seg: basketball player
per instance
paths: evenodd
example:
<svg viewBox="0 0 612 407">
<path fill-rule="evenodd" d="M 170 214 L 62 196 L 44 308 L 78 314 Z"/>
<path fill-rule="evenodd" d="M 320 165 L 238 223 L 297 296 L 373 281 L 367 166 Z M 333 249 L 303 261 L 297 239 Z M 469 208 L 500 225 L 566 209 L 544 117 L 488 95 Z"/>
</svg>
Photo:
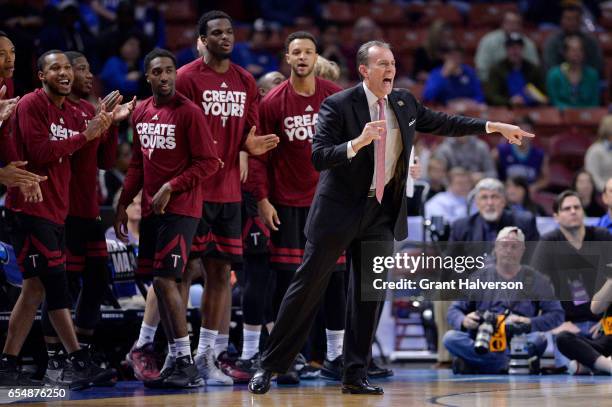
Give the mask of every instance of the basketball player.
<svg viewBox="0 0 612 407">
<path fill-rule="evenodd" d="M 68 212 L 69 193 L 68 184 L 71 172 L 69 156 L 92 141 L 100 137 L 109 127 L 113 119 L 113 114 L 105 111 L 104 105 L 83 131 L 80 113 L 65 100 L 70 93 L 73 80 L 72 66 L 63 52 L 51 49 L 38 59 L 38 76 L 42 83 L 42 88 L 24 96 L 18 105 L 11 123 L 18 155 L 28 163 L 26 169 L 49 178 L 40 185 L 45 202 L 26 202 L 16 189 L 9 190 L 7 201 L 12 242 L 24 280 L 20 296 L 12 311 L 7 338 L 0 361 L 0 385 L 20 385 L 29 384 L 29 380 L 17 370 L 17 356 L 27 336 L 39 306 L 44 297 L 48 304 L 49 317 L 68 354 L 68 366 L 64 373 L 64 380 L 74 388 L 84 388 L 95 382 L 109 380 L 113 374 L 112 370 L 102 369 L 92 363 L 88 350 L 81 348 L 77 340 L 70 313 L 71 301 L 66 277 L 64 251 L 64 222 Z"/>
<path fill-rule="evenodd" d="M 200 109 L 186 98 L 175 90 L 176 62 L 174 55 L 167 50 L 155 49 L 145 57 L 146 77 L 151 86 L 153 96 L 141 103 L 135 110 L 132 121 L 135 134 L 132 158 L 119 202 L 115 224 L 115 230 L 118 237 L 127 239 L 125 228 L 127 221 L 126 208 L 143 188 L 141 229 L 139 247 L 139 269 L 152 269 L 154 277 L 153 285 L 156 293 L 162 324 L 167 337 L 175 345 L 170 347 L 176 361 L 173 368 L 167 369 L 151 384 L 155 387 L 196 387 L 203 383 L 193 362 L 185 317 L 186 311 L 177 283 L 182 277 L 202 210 L 202 182 L 217 172 L 221 163 L 216 154 L 210 130 Z"/>
<path fill-rule="evenodd" d="M 99 319 L 99 310 L 108 281 L 106 240 L 104 226 L 99 216 L 99 207 L 96 199 L 98 167 L 104 169 L 110 169 L 115 162 L 118 129 L 117 125 L 131 114 L 136 102 L 135 97 L 131 102 L 121 105 L 122 96 L 116 91 L 109 94 L 102 102 L 108 111 L 113 111 L 113 124 L 103 136 L 89 143 L 71 155 L 70 202 L 68 215 L 65 226 L 67 253 L 67 262 L 66 269 L 70 279 L 82 279 L 82 289 L 77 299 L 75 317 L 75 327 L 80 346 L 89 348 L 93 341 L 93 331 Z M 76 108 L 84 127 L 95 116 L 96 108 L 86 100 L 90 96 L 93 85 L 93 79 L 86 56 L 78 52 L 70 51 L 65 53 L 73 67 L 74 79 L 70 94 L 65 102 Z M 62 372 L 64 361 L 62 345 L 49 320 L 45 302 L 43 309 L 41 323 L 49 356 L 45 380 L 49 384 L 63 384 Z"/>
<path fill-rule="evenodd" d="M 188 274 L 195 275 L 201 272 L 200 258 L 203 258 L 206 282 L 202 300 L 202 323 L 196 360 L 199 371 L 209 385 L 233 385 L 232 379 L 221 372 L 215 364 L 216 356 L 226 349 L 229 338 L 229 325 L 231 305 L 230 278 L 231 264 L 241 262 L 242 251 L 241 230 L 241 199 L 239 153 L 242 149 L 253 155 L 263 154 L 277 145 L 279 139 L 274 134 L 255 137 L 258 122 L 257 99 L 257 88 L 254 78 L 247 71 L 231 62 L 229 58 L 234 44 L 234 35 L 231 16 L 219 11 L 210 11 L 201 17 L 198 24 L 200 39 L 205 48 L 204 56 L 180 68 L 177 77 L 177 90 L 202 108 L 212 132 L 217 150 L 224 165 L 207 185 L 203 197 L 205 203 L 200 224 L 195 239 Z"/>
<path fill-rule="evenodd" d="M 315 76 L 314 70 L 318 55 L 314 36 L 307 32 L 296 32 L 289 35 L 285 42 L 286 61 L 291 67 L 290 78 L 269 92 L 260 104 L 260 121 L 263 132 L 281 134 L 281 141 L 278 148 L 267 154 L 250 160 L 255 196 L 257 200 L 260 217 L 271 231 L 270 262 L 276 273 L 276 298 L 283 297 L 297 268 L 301 262 L 306 241 L 303 230 L 319 176 L 311 162 L 312 138 L 321 101 L 342 89 L 334 83 Z M 345 301 L 344 281 L 345 259 L 342 255 L 327 288 L 324 305 L 326 322 L 327 354 L 322 373 L 339 377 L 342 366 L 341 356 L 344 333 Z M 244 324 L 244 345 L 240 364 L 253 373 L 258 355 L 253 345 L 259 342 L 260 325 Z M 278 377 L 294 383 L 299 382 L 299 376 L 293 372 L 289 377 Z"/>
</svg>

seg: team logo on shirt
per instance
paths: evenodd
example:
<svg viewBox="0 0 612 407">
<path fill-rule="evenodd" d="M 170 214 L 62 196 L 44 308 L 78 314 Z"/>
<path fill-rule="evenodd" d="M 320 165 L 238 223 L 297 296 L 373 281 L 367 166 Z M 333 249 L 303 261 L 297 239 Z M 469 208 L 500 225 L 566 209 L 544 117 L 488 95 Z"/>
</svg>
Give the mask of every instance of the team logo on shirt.
<svg viewBox="0 0 612 407">
<path fill-rule="evenodd" d="M 49 136 L 51 141 L 65 140 L 78 134 L 79 134 L 79 131 L 75 131 L 64 127 L 63 124 L 64 124 L 63 119 L 60 118 L 60 125 L 53 123 L 50 126 L 50 134 Z"/>
<path fill-rule="evenodd" d="M 136 132 L 137 132 L 143 149 L 149 150 L 149 157 L 153 149 L 159 149 L 170 150 L 175 149 L 176 145 L 175 132 L 176 125 L 172 124 L 158 123 L 145 123 L 141 122 L 136 124 Z"/>
<path fill-rule="evenodd" d="M 286 117 L 283 122 L 285 133 L 291 142 L 295 140 L 300 141 L 308 140 L 312 143 L 314 132 L 314 127 L 316 124 L 318 113 L 313 113 L 309 114 Z M 312 107 L 310 106 L 311 110 L 312 112 Z M 307 107 L 306 111 L 308 111 Z"/>
<path fill-rule="evenodd" d="M 205 90 L 202 94 L 202 106 L 206 115 L 217 116 L 221 118 L 222 126 L 225 127 L 228 117 L 243 117 L 246 100 L 246 92 L 223 90 Z M 223 88 L 229 87 L 224 83 L 220 86 Z"/>
</svg>

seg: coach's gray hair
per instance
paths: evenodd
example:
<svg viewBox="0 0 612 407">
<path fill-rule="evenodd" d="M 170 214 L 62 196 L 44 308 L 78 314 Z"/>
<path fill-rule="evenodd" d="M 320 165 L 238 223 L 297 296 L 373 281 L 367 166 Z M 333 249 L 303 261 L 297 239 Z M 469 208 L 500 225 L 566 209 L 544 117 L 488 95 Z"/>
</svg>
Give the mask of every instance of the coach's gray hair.
<svg viewBox="0 0 612 407">
<path fill-rule="evenodd" d="M 369 49 L 375 46 L 391 50 L 391 45 L 383 41 L 373 40 L 374 41 L 369 41 L 361 45 L 358 50 L 356 58 L 357 70 L 361 79 L 363 79 L 359 71 L 359 65 L 368 65 L 368 57 Z"/>
<path fill-rule="evenodd" d="M 500 180 L 493 178 L 484 178 L 477 183 L 473 191 L 475 197 L 480 191 L 485 190 L 497 192 L 503 196 L 504 196 L 505 192 L 504 186 Z"/>
</svg>

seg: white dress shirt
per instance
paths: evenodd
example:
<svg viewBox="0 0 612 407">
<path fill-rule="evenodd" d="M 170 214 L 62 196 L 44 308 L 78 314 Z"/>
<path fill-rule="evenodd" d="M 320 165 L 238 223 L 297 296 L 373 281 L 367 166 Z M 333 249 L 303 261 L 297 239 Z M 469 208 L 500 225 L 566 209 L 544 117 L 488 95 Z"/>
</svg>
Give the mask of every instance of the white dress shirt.
<svg viewBox="0 0 612 407">
<path fill-rule="evenodd" d="M 385 186 L 393 177 L 397 163 L 402 152 L 403 146 L 397 119 L 393 110 L 389 105 L 388 98 L 389 97 L 385 96 L 385 114 L 387 133 L 385 147 Z M 379 114 L 378 97 L 373 94 L 368 88 L 365 83 L 362 83 L 367 99 L 371 121 L 378 121 Z M 374 173 L 370 189 L 376 189 L 376 154 L 374 154 Z M 347 146 L 347 156 L 349 159 L 354 157 L 356 154 L 352 147 L 350 140 Z"/>
</svg>

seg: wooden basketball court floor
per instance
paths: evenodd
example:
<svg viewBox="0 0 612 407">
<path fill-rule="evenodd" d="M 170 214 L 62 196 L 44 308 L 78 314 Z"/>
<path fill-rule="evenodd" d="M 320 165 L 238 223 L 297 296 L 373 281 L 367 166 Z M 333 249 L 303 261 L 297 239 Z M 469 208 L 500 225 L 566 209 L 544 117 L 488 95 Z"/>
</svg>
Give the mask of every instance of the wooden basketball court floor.
<svg viewBox="0 0 612 407">
<path fill-rule="evenodd" d="M 155 391 L 146 389 L 138 382 L 120 382 L 113 388 L 96 388 L 70 393 L 70 400 L 31 403 L 23 399 L 24 405 L 48 406 L 103 406 L 107 407 L 124 406 L 152 407 L 165 406 L 181 407 L 186 406 L 199 406 L 230 407 L 239 406 L 262 407 L 331 406 L 337 407 L 442 406 L 475 406 L 516 407 L 578 406 L 583 407 L 596 406 L 601 407 L 612 406 L 612 376 L 588 376 L 574 377 L 565 375 L 545 376 L 505 376 L 501 375 L 455 376 L 448 370 L 396 369 L 394 377 L 376 382 L 384 387 L 385 395 L 378 396 L 342 395 L 338 383 L 321 380 L 303 381 L 301 385 L 292 387 L 272 385 L 270 392 L 265 395 L 251 395 L 244 385 L 227 388 L 207 387 L 186 391 Z M 4 399 L 0 403 L 9 401 Z"/>
</svg>

